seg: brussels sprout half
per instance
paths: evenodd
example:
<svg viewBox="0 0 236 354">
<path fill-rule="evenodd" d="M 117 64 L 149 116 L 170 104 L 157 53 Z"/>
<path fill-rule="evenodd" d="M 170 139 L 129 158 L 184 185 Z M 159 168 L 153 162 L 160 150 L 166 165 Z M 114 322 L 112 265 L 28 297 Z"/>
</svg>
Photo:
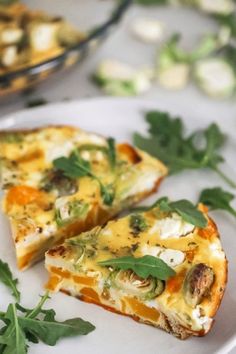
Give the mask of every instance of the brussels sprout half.
<svg viewBox="0 0 236 354">
<path fill-rule="evenodd" d="M 203 299 L 207 294 L 211 287 L 214 281 L 214 272 L 212 268 L 203 263 L 198 263 L 193 266 L 188 272 L 185 278 L 183 288 L 183 292 L 186 303 L 194 309 Z"/>
<path fill-rule="evenodd" d="M 111 286 L 123 291 L 130 295 L 136 296 L 140 299 L 145 300 L 150 300 L 156 297 L 161 294 L 164 290 L 164 282 L 158 279 L 151 277 L 145 279 L 141 278 L 132 271 L 130 270 L 118 270 L 111 273 L 109 277 L 108 282 Z"/>
</svg>

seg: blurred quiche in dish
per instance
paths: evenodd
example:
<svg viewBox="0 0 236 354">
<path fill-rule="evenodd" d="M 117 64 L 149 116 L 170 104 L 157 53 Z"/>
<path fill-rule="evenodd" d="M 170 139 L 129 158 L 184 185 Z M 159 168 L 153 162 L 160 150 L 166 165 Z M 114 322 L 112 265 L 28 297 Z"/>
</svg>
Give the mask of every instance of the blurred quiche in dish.
<svg viewBox="0 0 236 354">
<path fill-rule="evenodd" d="M 116 144 L 113 138 L 107 139 L 101 136 L 86 132 L 78 128 L 67 126 L 49 126 L 33 130 L 19 131 L 1 131 L 0 137 L 1 184 L 4 191 L 3 202 L 3 210 L 10 222 L 12 234 L 15 245 L 18 267 L 24 269 L 44 257 L 45 251 L 54 245 L 60 243 L 66 238 L 74 236 L 97 225 L 102 225 L 122 210 L 131 206 L 157 190 L 159 184 L 168 171 L 161 162 L 142 151 L 134 148 L 128 144 Z"/>
<path fill-rule="evenodd" d="M 206 207 L 199 205 L 198 210 L 204 218 L 204 226 L 199 227 L 186 220 L 185 214 L 162 209 L 158 206 L 144 212 L 136 212 L 122 218 L 108 222 L 105 226 L 96 228 L 67 240 L 63 244 L 50 249 L 46 254 L 46 267 L 50 274 L 50 278 L 47 286 L 50 290 L 61 291 L 85 301 L 99 305 L 111 311 L 130 316 L 136 320 L 161 328 L 179 338 L 184 339 L 190 336 L 205 336 L 212 326 L 214 317 L 220 304 L 225 288 L 227 280 L 227 261 L 221 245 L 217 228 L 213 221 L 208 217 Z"/>
<path fill-rule="evenodd" d="M 30 9 L 21 2 L 9 0 L 10 1 L 0 1 L 0 75 L 37 64 L 62 54 L 67 48 L 77 44 L 85 39 L 86 35 L 77 29 L 63 18 L 56 16 L 52 16 L 42 11 Z"/>
</svg>

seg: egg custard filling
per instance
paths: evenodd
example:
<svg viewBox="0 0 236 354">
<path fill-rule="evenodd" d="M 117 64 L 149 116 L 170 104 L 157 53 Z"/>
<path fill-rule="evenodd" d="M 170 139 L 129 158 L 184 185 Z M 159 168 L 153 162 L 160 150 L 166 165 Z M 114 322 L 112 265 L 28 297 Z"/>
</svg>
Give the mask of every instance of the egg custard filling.
<svg viewBox="0 0 236 354">
<path fill-rule="evenodd" d="M 222 298 L 227 280 L 227 261 L 219 239 L 219 235 L 215 223 L 208 217 L 206 209 L 203 205 L 198 205 L 206 220 L 206 224 L 204 228 L 197 227 L 185 221 L 174 213 L 158 213 L 155 208 L 144 212 L 134 213 L 120 219 L 108 222 L 105 226 L 95 228 L 78 236 L 66 240 L 64 244 L 52 248 L 46 254 L 46 267 L 50 274 L 47 288 L 53 291 L 59 290 L 85 301 L 99 305 L 109 310 L 129 316 L 137 320 L 163 329 L 182 339 L 186 338 L 191 335 L 202 336 L 208 332 L 213 324 L 213 320 Z M 172 275 L 165 279 L 152 276 L 141 277 L 132 267 L 123 269 L 105 262 L 112 259 L 118 261 L 126 259 L 141 260 L 148 256 L 163 261 L 166 267 L 172 270 Z"/>
<path fill-rule="evenodd" d="M 46 250 L 68 238 L 90 229 L 97 225 L 102 225 L 122 210 L 130 206 L 156 191 L 159 184 L 168 171 L 161 162 L 142 151 L 134 148 L 128 144 L 116 144 L 113 139 L 86 132 L 78 128 L 67 126 L 51 126 L 26 131 L 0 131 L 0 149 L 1 183 L 4 193 L 2 207 L 10 222 L 13 239 L 15 244 L 18 267 L 24 269 L 43 257 Z"/>
</svg>

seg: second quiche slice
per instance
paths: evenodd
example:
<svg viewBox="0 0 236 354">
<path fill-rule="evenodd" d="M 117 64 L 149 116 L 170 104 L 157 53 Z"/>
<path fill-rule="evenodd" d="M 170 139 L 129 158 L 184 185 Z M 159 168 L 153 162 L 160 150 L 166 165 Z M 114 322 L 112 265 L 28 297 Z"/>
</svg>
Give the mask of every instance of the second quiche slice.
<svg viewBox="0 0 236 354">
<path fill-rule="evenodd" d="M 219 239 L 218 231 L 214 223 L 208 216 L 202 205 L 198 206 L 203 212 L 205 226 L 200 228 L 186 221 L 177 212 L 162 212 L 158 207 L 148 211 L 133 214 L 117 220 L 111 221 L 104 227 L 97 227 L 76 237 L 66 240 L 65 243 L 50 250 L 46 254 L 46 267 L 50 274 L 50 279 L 47 285 L 48 289 L 56 291 L 60 290 L 85 301 L 97 304 L 109 310 L 133 317 L 134 319 L 163 329 L 182 339 L 186 338 L 191 335 L 203 337 L 210 329 L 224 293 L 227 277 L 227 261 Z M 160 275 L 152 274 L 154 268 Z M 163 268 L 160 274 L 160 267 Z"/>
<path fill-rule="evenodd" d="M 1 184 L 4 191 L 3 204 L 3 209 L 10 221 L 13 239 L 15 244 L 18 267 L 24 269 L 43 257 L 47 249 L 69 237 L 90 229 L 95 226 L 103 224 L 119 212 L 139 201 L 156 190 L 161 180 L 167 174 L 167 169 L 162 163 L 143 152 L 127 144 L 115 144 L 114 139 L 107 139 L 98 135 L 86 132 L 78 128 L 67 126 L 50 126 L 32 130 L 20 131 L 0 131 Z"/>
</svg>

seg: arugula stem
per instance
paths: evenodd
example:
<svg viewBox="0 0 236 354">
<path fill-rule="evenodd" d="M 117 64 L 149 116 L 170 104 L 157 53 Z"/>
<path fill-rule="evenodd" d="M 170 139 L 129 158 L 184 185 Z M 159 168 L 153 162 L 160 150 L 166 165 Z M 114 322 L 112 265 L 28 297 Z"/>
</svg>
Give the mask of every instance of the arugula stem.
<svg viewBox="0 0 236 354">
<path fill-rule="evenodd" d="M 49 291 L 45 291 L 47 292 L 42 296 L 40 301 L 36 307 L 30 312 L 25 316 L 28 318 L 34 318 L 39 314 L 41 310 L 43 305 L 49 297 Z"/>
<path fill-rule="evenodd" d="M 12 308 L 14 316 L 15 327 L 16 335 L 16 348 L 18 351 L 19 346 L 20 348 L 19 343 L 19 328 L 18 321 L 17 312 L 16 305 L 14 304 L 12 304 Z M 12 329 L 12 333 L 14 330 L 15 329 Z"/>
<path fill-rule="evenodd" d="M 227 176 L 216 166 L 212 167 L 212 168 L 225 182 L 233 188 L 236 188 L 236 183 L 233 181 Z"/>
</svg>

